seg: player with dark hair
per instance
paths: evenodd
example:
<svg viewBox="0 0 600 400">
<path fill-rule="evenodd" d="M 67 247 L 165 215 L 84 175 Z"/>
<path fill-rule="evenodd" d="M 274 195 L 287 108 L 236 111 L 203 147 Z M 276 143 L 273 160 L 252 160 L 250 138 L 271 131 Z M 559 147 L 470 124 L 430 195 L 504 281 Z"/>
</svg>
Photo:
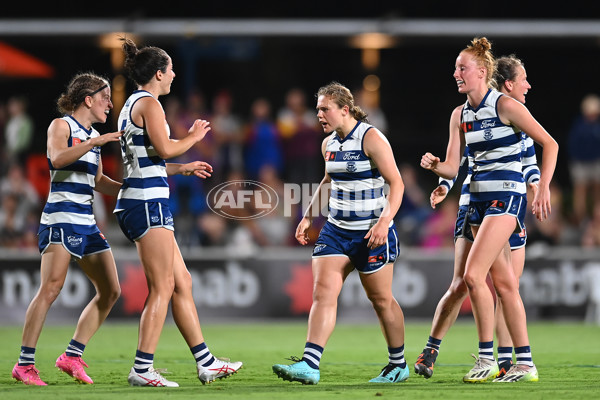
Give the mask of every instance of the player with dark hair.
<svg viewBox="0 0 600 400">
<path fill-rule="evenodd" d="M 129 373 L 128 382 L 133 386 L 158 386 L 177 387 L 178 383 L 166 380 L 153 366 L 154 355 L 166 317 L 170 301 L 175 322 L 196 361 L 198 377 L 203 384 L 227 377 L 237 372 L 242 366 L 242 362 L 227 362 L 213 356 L 205 343 L 192 293 L 192 280 L 175 239 L 173 219 L 168 203 L 169 197 L 168 175 L 179 174 L 204 178 L 211 176 L 212 168 L 207 162 L 196 161 L 185 164 L 165 163 L 166 159 L 179 156 L 203 139 L 210 129 L 208 120 L 196 120 L 185 137 L 179 140 L 171 139 L 163 108 L 158 100 L 159 96 L 168 94 L 175 75 L 171 58 L 164 50 L 151 46 L 139 49 L 131 39 L 124 39 L 125 67 L 138 88 L 128 99 L 119 116 L 119 124 L 124 132 L 122 140 L 122 155 L 124 167 L 124 179 L 115 210 L 121 228 L 127 237 L 136 245 L 145 273 L 149 291 L 140 320 L 138 344 L 134 364 Z"/>
<path fill-rule="evenodd" d="M 121 131 L 100 135 L 93 127 L 93 123 L 105 123 L 112 107 L 110 86 L 107 80 L 93 73 L 83 73 L 75 76 L 58 100 L 58 110 L 65 116 L 53 120 L 48 128 L 47 151 L 51 183 L 50 192 L 42 214 L 39 230 L 39 248 L 41 255 L 41 285 L 26 312 L 20 357 L 12 372 L 14 378 L 28 385 L 47 385 L 39 376 L 39 372 L 35 366 L 35 350 L 49 309 L 60 293 L 65 281 L 71 259 L 75 259 L 96 289 L 96 294 L 81 313 L 74 335 L 65 352 L 56 361 L 56 366 L 79 382 L 92 385 L 93 381 L 83 369 L 88 366 L 81 357 L 88 342 L 105 320 L 120 294 L 120 289 L 116 266 L 109 244 L 97 226 L 93 212 L 93 190 L 112 196 L 118 195 L 121 184 L 103 174 L 100 149 L 104 144 L 120 141 Z"/>
</svg>

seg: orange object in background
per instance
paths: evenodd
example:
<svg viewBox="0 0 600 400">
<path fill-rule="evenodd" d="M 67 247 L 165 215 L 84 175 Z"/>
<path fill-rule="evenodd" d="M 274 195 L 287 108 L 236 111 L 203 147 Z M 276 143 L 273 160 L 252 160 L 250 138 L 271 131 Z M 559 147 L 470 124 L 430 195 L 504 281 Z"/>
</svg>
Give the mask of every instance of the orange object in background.
<svg viewBox="0 0 600 400">
<path fill-rule="evenodd" d="M 1 42 L 0 43 L 0 76 L 22 78 L 52 78 L 54 75 L 54 68 L 48 64 L 35 57 L 30 55 L 23 51 Z"/>
<path fill-rule="evenodd" d="M 36 190 L 41 199 L 45 202 L 49 193 L 50 187 L 50 179 L 48 162 L 46 154 L 31 154 L 27 157 L 26 164 L 26 170 L 27 178 L 31 184 Z"/>
</svg>

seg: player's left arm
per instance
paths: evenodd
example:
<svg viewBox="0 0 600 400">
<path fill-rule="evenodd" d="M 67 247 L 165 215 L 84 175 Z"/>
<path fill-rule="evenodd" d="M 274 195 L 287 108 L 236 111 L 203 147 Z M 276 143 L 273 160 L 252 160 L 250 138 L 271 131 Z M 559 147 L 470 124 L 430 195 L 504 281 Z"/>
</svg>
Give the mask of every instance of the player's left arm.
<svg viewBox="0 0 600 400">
<path fill-rule="evenodd" d="M 364 141 L 364 151 L 367 156 L 373 160 L 385 181 L 389 186 L 389 192 L 386 203 L 377 223 L 371 228 L 365 237 L 369 239 L 368 246 L 370 248 L 378 247 L 386 242 L 390 223 L 398 211 L 402 202 L 404 190 L 404 184 L 396 163 L 392 149 L 387 139 L 379 130 L 372 128 L 365 134 Z"/>
<path fill-rule="evenodd" d="M 98 167 L 97 172 L 95 178 L 95 190 L 101 193 L 112 196 L 117 196 L 122 185 L 122 183 L 116 181 L 103 174 L 103 170 L 101 158 L 98 163 Z"/>
<path fill-rule="evenodd" d="M 551 211 L 550 191 L 549 186 L 553 176 L 557 161 L 558 152 L 559 146 L 552 136 L 544 129 L 523 104 L 507 96 L 502 96 L 498 103 L 498 112 L 501 119 L 504 123 L 512 125 L 524 132 L 543 148 L 542 157 L 541 174 L 537 191 L 532 204 L 532 210 L 538 220 L 542 221 L 548 217 Z"/>
<path fill-rule="evenodd" d="M 535 150 L 534 141 L 530 137 L 523 133 L 524 137 L 522 140 L 525 150 L 522 155 L 522 166 L 523 176 L 526 182 L 530 185 L 538 183 L 540 176 L 540 171 L 537 162 L 536 154 Z"/>
<path fill-rule="evenodd" d="M 188 163 L 184 164 L 176 163 L 166 163 L 166 171 L 168 176 L 180 174 L 186 176 L 194 175 L 200 178 L 205 179 L 211 176 L 211 174 L 213 171 L 212 167 L 209 163 L 202 161 L 195 161 Z"/>
</svg>

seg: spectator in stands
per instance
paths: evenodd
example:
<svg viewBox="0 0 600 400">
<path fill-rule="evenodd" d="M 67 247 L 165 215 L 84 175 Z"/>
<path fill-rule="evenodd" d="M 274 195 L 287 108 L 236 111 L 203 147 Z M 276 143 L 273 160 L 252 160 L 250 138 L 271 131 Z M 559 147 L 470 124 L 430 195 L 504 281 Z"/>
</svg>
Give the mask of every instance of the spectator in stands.
<svg viewBox="0 0 600 400">
<path fill-rule="evenodd" d="M 592 205 L 600 203 L 600 97 L 594 94 L 589 94 L 582 99 L 581 106 L 581 115 L 576 118 L 570 130 L 568 138 L 569 166 L 573 187 L 573 210 L 574 224 L 579 225 L 589 214 L 588 199 Z"/>
<path fill-rule="evenodd" d="M 205 95 L 199 89 L 193 89 L 187 96 L 178 114 L 173 131 L 175 138 L 182 138 L 187 136 L 189 127 L 197 120 L 209 120 L 210 115 L 206 107 L 206 102 Z M 187 163 L 196 160 L 201 159 L 213 165 L 218 150 L 213 136 L 208 134 L 205 139 L 196 144 L 189 150 L 185 153 L 173 159 L 175 161 L 181 163 Z M 175 106 L 172 112 L 176 111 Z"/>
<path fill-rule="evenodd" d="M 273 246 L 283 246 L 290 245 L 294 239 L 293 232 L 294 225 L 292 225 L 295 221 L 288 216 L 284 215 L 285 211 L 285 195 L 284 184 L 274 167 L 268 164 L 263 166 L 259 172 L 258 181 L 266 185 L 276 193 L 279 200 L 275 209 L 264 216 L 255 220 L 263 234 L 267 244 Z"/>
<path fill-rule="evenodd" d="M 19 212 L 18 201 L 17 195 L 13 193 L 9 193 L 2 196 L 0 207 L 0 247 L 9 248 L 18 248 L 25 231 L 25 215 Z"/>
<path fill-rule="evenodd" d="M 203 179 L 190 179 L 186 176 L 177 174 L 168 176 L 167 180 L 170 188 L 169 207 L 177 225 L 176 236 L 178 243 L 182 246 L 187 247 L 199 244 L 198 232 L 194 222 L 207 210 L 206 195 L 208 183 Z M 177 97 L 169 96 L 165 103 L 165 113 L 166 119 L 169 123 L 172 137 L 180 140 L 187 136 L 189 127 L 194 121 L 193 117 L 205 115 L 203 96 L 198 92 L 192 92 L 189 97 L 191 106 L 184 107 Z M 203 149 L 195 145 L 187 152 L 174 158 L 175 162 L 187 163 L 199 159 L 206 149 L 211 148 L 210 144 Z M 203 140 L 211 140 L 207 138 Z"/>
<path fill-rule="evenodd" d="M 264 165 L 272 165 L 278 172 L 282 172 L 283 162 L 283 157 L 281 147 L 280 131 L 271 118 L 271 104 L 269 100 L 261 97 L 254 100 L 251 106 L 251 117 L 245 133 L 245 172 L 248 179 L 258 179 L 259 172 Z M 306 162 L 302 163 L 303 168 Z"/>
<path fill-rule="evenodd" d="M 36 190 L 25 175 L 23 167 L 16 161 L 9 164 L 7 173 L 0 181 L 0 201 L 2 209 L 0 212 L 0 237 L 0 247 L 24 248 L 37 249 L 37 233 L 39 226 L 39 216 L 42 210 L 42 202 Z"/>
<path fill-rule="evenodd" d="M 452 195 L 436 207 L 438 211 L 431 213 L 426 219 L 420 231 L 420 247 L 427 249 L 452 248 L 454 245 L 454 231 L 456 218 L 458 211 L 458 200 L 455 195 Z"/>
<path fill-rule="evenodd" d="M 3 197 L 9 195 L 14 196 L 16 200 L 17 212 L 21 215 L 27 215 L 30 211 L 38 215 L 41 211 L 41 200 L 37 192 L 27 179 L 22 166 L 18 162 L 14 162 L 9 165 L 7 173 L 0 181 L 0 193 Z"/>
<path fill-rule="evenodd" d="M 225 237 L 217 237 L 216 233 L 223 229 L 221 225 L 210 219 L 212 231 L 207 233 L 213 238 L 218 238 L 222 245 L 234 247 L 237 252 L 252 252 L 256 246 L 265 246 L 269 244 L 265 234 L 258 223 L 256 218 L 253 218 L 258 212 L 255 206 L 252 202 L 244 203 L 244 208 L 234 202 L 226 201 L 221 204 L 211 204 L 214 209 L 218 209 L 220 213 L 220 218 L 223 218 L 226 225 Z M 245 175 L 240 171 L 231 171 L 226 178 L 226 182 L 243 181 L 247 180 Z M 238 199 L 243 198 L 237 193 L 244 188 L 242 185 L 228 185 L 227 189 L 230 195 L 229 199 Z M 226 215 L 230 217 L 225 219 L 222 215 Z"/>
<path fill-rule="evenodd" d="M 22 163 L 32 142 L 34 129 L 33 121 L 27 112 L 28 103 L 26 98 L 22 96 L 14 96 L 9 99 L 7 104 L 8 118 L 5 129 L 5 147 L 9 161 L 17 161 Z"/>
<path fill-rule="evenodd" d="M 0 198 L 0 248 L 37 249 L 37 233 L 39 226 L 39 215 L 40 211 L 38 207 L 30 208 L 24 207 L 21 201 L 21 196 L 15 192 L 3 192 Z"/>
<path fill-rule="evenodd" d="M 285 181 L 299 184 L 306 183 L 316 183 L 320 181 L 324 167 L 323 160 L 319 152 L 321 142 L 323 137 L 321 128 L 316 117 L 316 110 L 307 108 L 305 92 L 298 88 L 292 88 L 287 93 L 285 99 L 285 106 L 277 113 L 277 125 L 282 135 L 282 139 L 285 168 L 283 177 Z"/>
<path fill-rule="evenodd" d="M 0 174 L 4 174 L 6 167 L 6 158 L 7 160 L 5 149 L 6 145 L 5 144 L 5 132 L 6 124 L 8 117 L 8 113 L 7 109 L 6 104 L 0 102 Z"/>
<path fill-rule="evenodd" d="M 212 167 L 215 168 L 214 181 L 220 181 L 232 170 L 241 170 L 243 167 L 243 140 L 242 121 L 233 111 L 233 97 L 230 91 L 226 90 L 220 90 L 214 98 L 212 103 L 211 130 L 217 146 L 217 152 L 215 162 Z"/>
<path fill-rule="evenodd" d="M 567 243 L 571 240 L 569 236 L 573 234 L 567 228 L 568 224 L 565 223 L 561 210 L 563 201 L 563 193 L 560 187 L 557 183 L 553 182 L 550 184 L 551 192 L 551 197 L 550 202 L 553 211 L 545 221 L 541 222 L 532 213 L 527 213 L 525 219 L 525 224 L 527 228 L 527 241 L 528 251 L 535 253 L 544 251 L 549 246 L 555 246 Z M 532 198 L 533 195 L 528 194 L 528 198 Z"/>
<path fill-rule="evenodd" d="M 419 183 L 417 170 L 409 163 L 404 163 L 399 166 L 400 173 L 405 184 L 405 188 L 402 206 L 396 216 L 395 221 L 397 222 L 400 241 L 408 245 L 419 245 L 419 232 L 422 228 L 425 221 L 431 213 L 429 205 L 429 200 Z"/>
<path fill-rule="evenodd" d="M 585 248 L 600 247 L 600 203 L 596 203 L 594 206 L 592 218 L 588 221 L 584 227 L 581 244 Z"/>
<path fill-rule="evenodd" d="M 386 115 L 380 107 L 379 97 L 380 95 L 379 91 L 368 90 L 364 88 L 360 88 L 357 92 L 357 96 L 356 100 L 358 105 L 367 113 L 369 121 L 375 126 L 377 126 L 380 131 L 386 135 L 389 135 L 388 128 L 388 121 Z"/>
</svg>

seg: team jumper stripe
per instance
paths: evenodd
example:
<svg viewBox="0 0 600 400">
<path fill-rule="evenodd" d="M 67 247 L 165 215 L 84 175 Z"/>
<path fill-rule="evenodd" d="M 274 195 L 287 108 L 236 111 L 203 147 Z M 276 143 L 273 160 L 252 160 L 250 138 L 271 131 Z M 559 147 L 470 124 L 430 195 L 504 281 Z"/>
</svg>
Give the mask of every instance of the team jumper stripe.
<svg viewBox="0 0 600 400">
<path fill-rule="evenodd" d="M 467 128 L 464 134 L 469 151 L 473 158 L 473 171 L 469 188 L 472 201 L 488 201 L 510 195 L 522 195 L 526 193 L 526 189 L 521 158 L 522 150 L 522 133 L 515 128 L 504 124 L 498 116 L 497 103 L 503 94 L 490 88 L 477 108 L 472 108 L 467 100 L 462 110 L 462 126 Z"/>
<path fill-rule="evenodd" d="M 152 97 L 151 93 L 141 90 L 137 90 L 127 100 L 119 116 L 119 125 L 124 131 L 121 141 L 121 150 L 124 166 L 124 176 L 123 185 L 119 193 L 115 210 L 117 212 L 148 202 L 156 202 L 168 204 L 169 192 L 166 169 L 166 162 L 157 155 L 156 151 L 152 146 L 147 132 L 144 128 L 134 124 L 131 117 L 131 109 L 138 100 L 144 97 Z M 170 135 L 169 127 L 165 120 L 166 131 Z"/>
<path fill-rule="evenodd" d="M 47 201 L 41 216 L 39 233 L 50 226 L 62 226 L 66 224 L 69 229 L 81 234 L 90 234 L 98 232 L 93 212 L 93 189 L 95 185 L 95 178 L 100 160 L 100 147 L 96 146 L 87 152 L 74 162 L 61 168 L 54 168 L 47 154 L 47 159 L 50 170 L 50 190 Z M 67 146 L 72 147 L 100 135 L 94 128 L 88 130 L 71 116 L 61 118 L 68 123 L 70 133 Z"/>
<path fill-rule="evenodd" d="M 386 200 L 383 189 L 385 182 L 375 164 L 364 152 L 363 145 L 365 134 L 371 129 L 376 129 L 365 122 L 358 122 L 352 131 L 343 139 L 338 136 L 336 132 L 331 133 L 326 144 L 326 170 L 331 179 L 331 193 L 329 201 L 330 212 L 328 217 L 328 221 L 341 228 L 353 230 L 368 230 L 376 223 L 385 205 Z"/>
</svg>

